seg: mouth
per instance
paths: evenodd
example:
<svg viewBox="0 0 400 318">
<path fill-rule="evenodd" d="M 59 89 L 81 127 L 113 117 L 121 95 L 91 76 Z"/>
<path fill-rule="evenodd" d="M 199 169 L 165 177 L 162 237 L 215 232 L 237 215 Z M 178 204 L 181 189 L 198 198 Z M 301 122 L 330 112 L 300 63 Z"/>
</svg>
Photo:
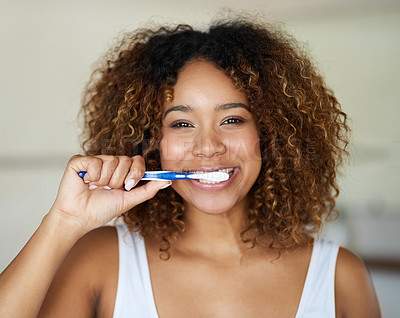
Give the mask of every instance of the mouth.
<svg viewBox="0 0 400 318">
<path fill-rule="evenodd" d="M 200 179 L 194 180 L 200 183 L 207 184 L 218 184 L 223 182 L 227 182 L 232 176 L 233 175 L 236 168 L 234 167 L 230 167 L 232 168 L 224 168 L 216 169 L 210 168 L 199 170 L 189 170 L 184 172 L 188 172 L 198 174 L 204 174 L 212 172 L 218 172 L 226 174 L 230 175 L 228 180 L 220 180 L 222 181 L 214 180 Z"/>
</svg>

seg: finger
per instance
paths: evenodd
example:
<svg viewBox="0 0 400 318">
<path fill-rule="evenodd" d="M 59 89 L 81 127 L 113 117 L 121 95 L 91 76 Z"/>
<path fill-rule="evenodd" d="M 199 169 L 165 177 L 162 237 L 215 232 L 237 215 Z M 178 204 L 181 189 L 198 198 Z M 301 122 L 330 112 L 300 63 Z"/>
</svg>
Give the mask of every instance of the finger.
<svg viewBox="0 0 400 318">
<path fill-rule="evenodd" d="M 70 171 L 76 174 L 82 171 L 86 171 L 83 180 L 87 183 L 92 181 L 96 182 L 100 177 L 102 166 L 102 160 L 98 158 L 79 155 L 75 155 L 70 159 L 68 165 Z"/>
<path fill-rule="evenodd" d="M 128 192 L 124 192 L 125 198 L 125 202 L 127 205 L 127 210 L 128 210 L 139 204 L 152 198 L 156 195 L 159 190 L 164 189 L 173 183 L 170 181 L 150 181 L 144 185 L 134 189 Z"/>
<path fill-rule="evenodd" d="M 145 172 L 145 162 L 143 157 L 138 155 L 139 156 L 132 157 L 132 162 L 129 173 L 128 174 L 125 180 L 125 187 L 124 185 L 125 190 L 130 191 L 140 180 L 143 176 Z"/>
<path fill-rule="evenodd" d="M 117 166 L 118 166 L 119 161 L 118 157 L 114 156 L 97 156 L 97 158 L 101 159 L 103 163 L 102 164 L 101 172 L 100 173 L 100 178 L 95 182 L 90 183 L 93 185 L 100 186 L 108 186 L 109 182 L 113 175 Z"/>
<path fill-rule="evenodd" d="M 119 189 L 123 187 L 126 178 L 130 170 L 132 162 L 132 159 L 126 156 L 120 156 L 118 157 L 119 161 L 118 164 L 109 182 L 108 186 L 111 188 L 115 189 Z"/>
</svg>

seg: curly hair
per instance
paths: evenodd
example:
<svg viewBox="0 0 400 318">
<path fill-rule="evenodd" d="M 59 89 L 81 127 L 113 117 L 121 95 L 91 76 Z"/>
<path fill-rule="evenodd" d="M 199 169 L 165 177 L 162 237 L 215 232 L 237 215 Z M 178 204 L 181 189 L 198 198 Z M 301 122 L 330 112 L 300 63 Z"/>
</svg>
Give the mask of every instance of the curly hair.
<svg viewBox="0 0 400 318">
<path fill-rule="evenodd" d="M 336 171 L 347 151 L 349 127 L 346 122 L 347 117 L 331 90 L 327 86 L 297 42 L 285 33 L 268 24 L 251 22 L 241 18 L 216 22 L 206 31 L 195 30 L 189 25 L 143 29 L 125 35 L 119 45 L 104 57 L 102 65 L 94 71 L 85 91 L 83 101 L 83 110 L 85 126 L 83 147 L 87 155 L 143 155 L 148 168 L 154 170 L 161 169 L 159 147 L 161 137 L 163 103 L 173 97 L 173 89 L 179 71 L 187 62 L 199 59 L 211 62 L 231 78 L 236 88 L 246 94 L 259 131 L 262 159 L 262 168 L 257 180 L 248 194 L 250 205 L 247 212 L 247 226 L 241 233 L 242 240 L 257 245 L 265 235 L 273 239 L 269 246 L 277 250 L 286 249 L 310 241 L 310 237 L 320 231 L 324 218 L 335 214 L 335 200 L 339 193 L 336 177 Z M 160 251 L 168 250 L 170 240 L 178 237 L 185 229 L 182 198 L 171 188 L 160 192 L 152 199 L 137 206 L 122 216 L 131 230 L 139 231 L 143 237 L 153 237 L 166 244 Z"/>
</svg>

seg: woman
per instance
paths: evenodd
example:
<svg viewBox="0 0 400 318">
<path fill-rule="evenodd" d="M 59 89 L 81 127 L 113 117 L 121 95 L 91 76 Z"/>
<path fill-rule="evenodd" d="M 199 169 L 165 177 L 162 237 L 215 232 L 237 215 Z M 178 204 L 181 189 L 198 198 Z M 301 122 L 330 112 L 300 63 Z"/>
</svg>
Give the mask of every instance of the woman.
<svg viewBox="0 0 400 318">
<path fill-rule="evenodd" d="M 94 74 L 85 94 L 83 109 L 86 127 L 85 156 L 74 156 L 68 164 L 54 204 L 29 242 L 0 277 L 2 317 L 207 317 L 380 317 L 379 306 L 365 265 L 352 253 L 329 242 L 316 239 L 323 219 L 331 216 L 339 190 L 334 180 L 347 144 L 346 117 L 336 99 L 293 40 L 269 26 L 238 20 L 217 23 L 206 32 L 195 31 L 189 26 L 143 30 L 127 36 Z M 145 170 L 167 170 L 183 172 L 225 171 L 231 177 L 225 182 L 209 183 L 202 180 L 158 181 L 140 182 Z M 114 227 L 102 225 L 120 215 L 124 222 Z M 83 181 L 77 176 L 79 171 L 87 171 Z"/>
</svg>

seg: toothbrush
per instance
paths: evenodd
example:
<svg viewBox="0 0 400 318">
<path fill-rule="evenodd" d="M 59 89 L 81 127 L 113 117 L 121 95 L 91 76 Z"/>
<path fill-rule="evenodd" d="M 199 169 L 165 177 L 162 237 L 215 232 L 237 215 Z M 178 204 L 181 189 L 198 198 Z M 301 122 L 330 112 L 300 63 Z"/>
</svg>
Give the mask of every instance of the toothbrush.
<svg viewBox="0 0 400 318">
<path fill-rule="evenodd" d="M 221 182 L 229 179 L 229 174 L 224 172 L 212 171 L 214 172 L 196 173 L 182 173 L 167 171 L 145 171 L 144 177 L 140 180 L 167 180 L 174 181 L 172 180 L 191 179 L 200 179 L 210 181 L 217 181 Z M 83 179 L 87 171 L 81 171 L 77 174 Z"/>
<path fill-rule="evenodd" d="M 212 171 L 214 172 L 196 173 L 181 173 L 166 171 L 146 171 L 142 179 L 140 180 L 169 180 L 174 181 L 172 180 L 191 179 L 200 179 L 210 181 L 217 181 L 221 182 L 229 179 L 229 174 L 224 172 Z"/>
</svg>

